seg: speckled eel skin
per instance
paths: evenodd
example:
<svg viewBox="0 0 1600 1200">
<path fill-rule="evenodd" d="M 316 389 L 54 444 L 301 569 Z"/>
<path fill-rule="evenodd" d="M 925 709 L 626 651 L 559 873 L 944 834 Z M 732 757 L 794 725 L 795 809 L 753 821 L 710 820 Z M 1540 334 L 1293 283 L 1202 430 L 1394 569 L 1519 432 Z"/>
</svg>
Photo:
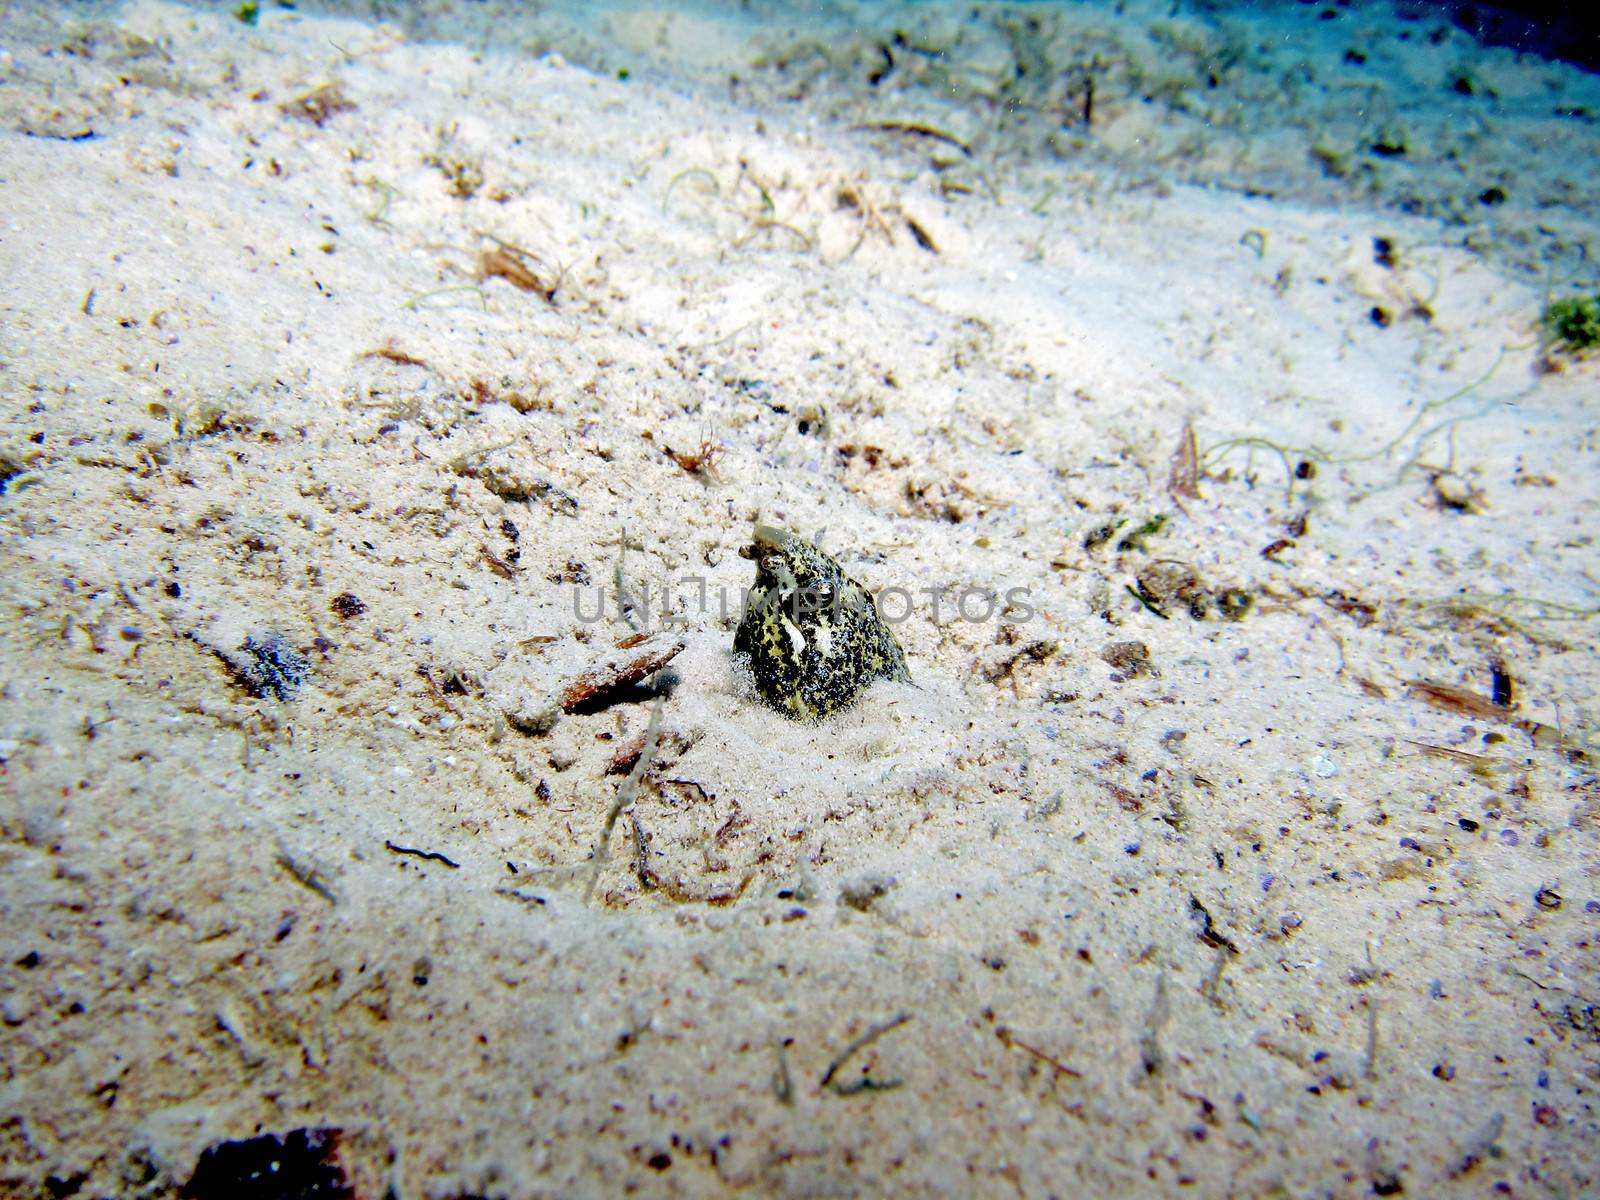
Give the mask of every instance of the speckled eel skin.
<svg viewBox="0 0 1600 1200">
<path fill-rule="evenodd" d="M 758 694 L 770 707 L 796 720 L 816 720 L 849 707 L 874 679 L 910 680 L 903 651 L 865 588 L 845 573 L 835 560 L 795 534 L 757 524 L 751 544 L 739 553 L 756 562 L 756 580 L 734 639 L 735 651 L 749 656 Z"/>
</svg>

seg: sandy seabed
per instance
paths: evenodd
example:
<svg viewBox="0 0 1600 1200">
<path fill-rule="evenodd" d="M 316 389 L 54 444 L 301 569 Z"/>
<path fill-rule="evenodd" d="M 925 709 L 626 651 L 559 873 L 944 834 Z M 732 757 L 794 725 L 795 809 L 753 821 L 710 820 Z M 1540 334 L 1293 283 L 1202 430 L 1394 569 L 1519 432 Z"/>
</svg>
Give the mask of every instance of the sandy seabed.
<svg viewBox="0 0 1600 1200">
<path fill-rule="evenodd" d="M 1597 367 L 1543 343 L 1538 315 L 1550 289 L 1593 288 L 1596 80 L 1367 5 L 1236 22 L 1175 16 L 1169 6 L 833 8 L 809 21 L 620 6 L 510 15 L 448 6 L 388 6 L 373 17 L 140 1 L 117 6 L 0 6 L 0 1191 L 9 1196 L 918 1196 L 1594 1196 L 1600 1187 L 1600 784 L 1596 777 Z M 869 588 L 891 594 L 912 676 L 815 727 L 762 708 L 730 648 L 755 520 L 813 536 Z M 682 642 L 665 672 L 563 709 L 586 672 Z M 254 1194 L 226 1182 L 267 1159 L 282 1178 Z"/>
</svg>

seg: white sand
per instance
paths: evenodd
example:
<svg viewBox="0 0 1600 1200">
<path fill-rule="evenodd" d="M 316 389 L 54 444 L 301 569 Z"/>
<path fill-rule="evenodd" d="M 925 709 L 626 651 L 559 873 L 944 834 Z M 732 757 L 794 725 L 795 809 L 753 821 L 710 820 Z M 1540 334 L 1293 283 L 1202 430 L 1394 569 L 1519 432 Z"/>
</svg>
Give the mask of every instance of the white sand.
<svg viewBox="0 0 1600 1200">
<path fill-rule="evenodd" d="M 0 879 L 0 1191 L 13 1195 L 174 1195 L 208 1145 L 303 1127 L 341 1127 L 340 1161 L 358 1195 L 1168 1195 L 1315 1196 L 1582 1195 L 1600 1189 L 1600 812 L 1594 528 L 1600 509 L 1595 362 L 1544 370 L 1536 325 L 1546 283 L 1593 286 L 1595 125 L 1553 110 L 1600 111 L 1595 80 L 1361 8 L 1329 23 L 1299 6 L 1255 27 L 1108 10 L 836 9 L 809 22 L 607 7 L 500 29 L 501 9 L 467 6 L 460 39 L 264 6 L 259 26 L 152 0 L 114 9 L 0 8 L 0 421 Z M 753 702 L 716 601 L 751 582 L 738 550 L 756 517 L 821 539 L 865 583 L 914 595 L 899 632 L 914 676 L 817 729 L 792 725 Z M 595 849 L 624 777 L 606 768 L 647 726 L 646 694 L 556 720 L 561 690 L 637 626 L 662 627 L 661 587 L 684 638 L 654 760 L 601 856 Z M 1188 576 L 1254 597 L 1239 622 L 1135 599 Z M 1446 712 L 1407 685 L 1418 679 L 1488 697 L 1496 668 L 1515 683 L 1515 714 Z M 273 635 L 308 663 L 283 699 L 238 677 Z M 554 301 L 477 272 L 496 239 L 528 250 Z M 1082 50 L 1080 75 L 1055 60 L 1024 111 L 993 100 L 1040 48 Z M 954 618 L 962 590 L 1023 588 L 1031 621 Z M 625 583 L 652 589 L 647 611 L 583 623 L 627 547 Z M 1167 491 L 1186 423 L 1210 474 L 1188 500 Z M 895 27 L 916 44 L 878 87 L 861 82 Z M 294 102 L 325 85 L 350 105 L 316 126 Z M 1088 131 L 1071 80 L 1101 73 Z M 670 458 L 710 441 L 719 453 L 701 475 Z M 847 1046 L 903 1013 L 908 1018 L 827 1072 Z M 1149 652 L 1143 673 L 1108 663 L 1127 642 Z M 1125 551 L 1117 543 L 1159 512 L 1166 526 Z M 1361 148 L 1403 136 L 1403 159 Z"/>
</svg>

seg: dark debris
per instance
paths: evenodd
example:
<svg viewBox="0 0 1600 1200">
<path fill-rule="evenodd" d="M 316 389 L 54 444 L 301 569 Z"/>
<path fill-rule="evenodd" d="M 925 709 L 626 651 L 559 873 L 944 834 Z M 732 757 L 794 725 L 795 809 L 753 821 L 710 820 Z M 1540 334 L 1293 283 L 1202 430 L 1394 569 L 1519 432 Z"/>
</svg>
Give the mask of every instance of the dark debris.
<svg viewBox="0 0 1600 1200">
<path fill-rule="evenodd" d="M 355 1193 L 337 1159 L 341 1131 L 336 1128 L 301 1128 L 282 1135 L 267 1135 L 235 1141 L 224 1141 L 206 1149 L 197 1161 L 194 1173 L 180 1194 L 186 1200 L 352 1200 Z"/>
</svg>

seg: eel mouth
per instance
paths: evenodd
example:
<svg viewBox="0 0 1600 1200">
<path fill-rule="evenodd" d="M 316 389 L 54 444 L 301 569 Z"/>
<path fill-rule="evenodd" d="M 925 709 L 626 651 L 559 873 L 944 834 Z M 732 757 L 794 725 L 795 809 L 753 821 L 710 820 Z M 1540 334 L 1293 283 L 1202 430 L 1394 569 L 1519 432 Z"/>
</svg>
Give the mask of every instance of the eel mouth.
<svg viewBox="0 0 1600 1200">
<path fill-rule="evenodd" d="M 794 535 L 778 528 L 757 524 L 754 528 L 751 542 L 738 552 L 742 558 L 758 560 L 767 553 L 784 550 Z"/>
</svg>

